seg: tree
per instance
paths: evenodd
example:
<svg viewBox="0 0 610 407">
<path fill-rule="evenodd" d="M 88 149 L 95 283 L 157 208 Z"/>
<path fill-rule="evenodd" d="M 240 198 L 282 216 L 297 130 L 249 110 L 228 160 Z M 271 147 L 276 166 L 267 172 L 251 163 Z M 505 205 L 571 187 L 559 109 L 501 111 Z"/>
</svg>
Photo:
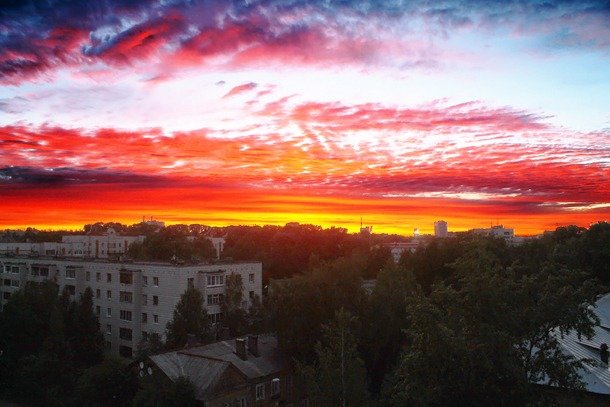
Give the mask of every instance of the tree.
<svg viewBox="0 0 610 407">
<path fill-rule="evenodd" d="M 243 292 L 243 282 L 240 274 L 232 273 L 225 278 L 225 293 L 221 308 L 223 316 L 223 325 L 228 328 L 231 336 L 237 336 L 242 335 L 247 328 L 247 312 L 242 308 Z"/>
<path fill-rule="evenodd" d="M 596 318 L 590 307 L 595 301 L 598 292 L 593 281 L 584 279 L 584 274 L 551 266 L 531 275 L 518 275 L 505 266 L 490 251 L 474 251 L 463 257 L 454 265 L 458 278 L 453 285 L 441 284 L 434 287 L 429 297 L 422 294 L 413 297 L 408 307 L 410 323 L 408 330 L 410 345 L 401 356 L 398 366 L 386 388 L 386 404 L 399 406 L 524 405 L 535 400 L 538 395 L 531 390 L 531 384 L 542 382 L 573 389 L 582 389 L 582 384 L 577 371 L 582 363 L 562 354 L 556 335 L 571 331 L 590 337 Z"/>
<path fill-rule="evenodd" d="M 210 333 L 210 323 L 202 295 L 198 290 L 193 287 L 188 287 L 181 297 L 175 308 L 172 321 L 168 322 L 166 334 L 167 339 L 166 344 L 169 348 L 182 347 L 187 343 L 189 335 L 194 335 L 198 340 L 203 341 L 208 340 Z"/>
<path fill-rule="evenodd" d="M 121 360 L 114 358 L 108 358 L 102 363 L 85 370 L 78 380 L 76 390 L 82 404 L 94 407 L 115 406 L 130 406 L 139 386 L 138 380 L 136 376 Z"/>
<path fill-rule="evenodd" d="M 332 323 L 324 328 L 323 342 L 319 342 L 316 347 L 317 361 L 310 365 L 302 365 L 298 368 L 306 384 L 306 388 L 310 391 L 309 395 L 317 405 L 328 406 L 359 406 L 368 404 L 369 396 L 366 389 L 366 373 L 363 362 L 359 357 L 357 349 L 356 325 L 358 320 L 345 310 L 341 309 L 335 313 L 335 317 Z"/>
<path fill-rule="evenodd" d="M 133 402 L 133 407 L 170 407 L 177 406 L 194 407 L 198 405 L 196 398 L 196 388 L 188 378 L 181 376 L 169 384 L 165 382 L 159 383 L 155 381 L 149 381 L 145 382 L 141 390 L 136 395 Z"/>
</svg>

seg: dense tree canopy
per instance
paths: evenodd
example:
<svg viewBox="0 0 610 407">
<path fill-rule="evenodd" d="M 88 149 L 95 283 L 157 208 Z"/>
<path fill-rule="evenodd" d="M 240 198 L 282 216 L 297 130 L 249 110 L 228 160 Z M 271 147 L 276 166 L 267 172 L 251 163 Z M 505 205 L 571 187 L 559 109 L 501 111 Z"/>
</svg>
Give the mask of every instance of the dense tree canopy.
<svg viewBox="0 0 610 407">
<path fill-rule="evenodd" d="M 207 341 L 210 337 L 210 323 L 207 311 L 202 294 L 198 290 L 193 287 L 188 287 L 181 297 L 174 310 L 173 318 L 167 325 L 166 335 L 167 339 L 166 343 L 169 348 L 176 348 L 183 347 L 187 342 L 189 335 L 193 335 L 199 342 Z"/>
</svg>

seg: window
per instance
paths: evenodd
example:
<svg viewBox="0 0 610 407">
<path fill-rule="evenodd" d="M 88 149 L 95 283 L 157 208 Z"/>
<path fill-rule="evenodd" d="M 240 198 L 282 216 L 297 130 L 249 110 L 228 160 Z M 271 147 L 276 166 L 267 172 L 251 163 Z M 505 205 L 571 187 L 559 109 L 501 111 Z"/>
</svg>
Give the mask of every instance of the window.
<svg viewBox="0 0 610 407">
<path fill-rule="evenodd" d="M 141 335 L 142 340 L 148 340 L 148 333 L 147 331 L 143 331 L 142 330 Z"/>
<path fill-rule="evenodd" d="M 142 282 L 143 286 L 147 286 L 148 284 L 148 277 L 146 276 L 142 276 Z"/>
<path fill-rule="evenodd" d="M 250 283 L 254 283 L 255 281 L 255 277 L 254 273 L 250 273 L 249 276 L 249 281 Z"/>
<path fill-rule="evenodd" d="M 19 266 L 12 266 L 11 269 L 11 273 L 15 274 L 19 274 Z"/>
<path fill-rule="evenodd" d="M 101 273 L 97 272 L 96 275 L 96 281 L 99 281 L 97 282 L 101 281 Z"/>
<path fill-rule="evenodd" d="M 105 344 L 106 344 L 106 348 L 107 350 L 111 350 L 112 346 L 112 343 L 110 341 L 106 341 Z"/>
<path fill-rule="evenodd" d="M 47 267 L 40 267 L 39 272 L 40 270 L 40 276 L 44 277 L 48 277 L 49 275 L 49 268 Z"/>
<path fill-rule="evenodd" d="M 218 305 L 222 304 L 224 299 L 224 295 L 222 294 L 211 294 L 207 296 L 207 301 L 208 305 Z"/>
<path fill-rule="evenodd" d="M 278 378 L 274 378 L 271 383 L 271 397 L 279 395 L 280 391 L 280 379 Z"/>
<path fill-rule="evenodd" d="M 90 281 L 90 273 L 88 270 L 86 273 L 86 281 Z"/>
<path fill-rule="evenodd" d="M 71 295 L 75 295 L 75 286 L 73 285 L 66 285 L 65 288 L 67 292 Z"/>
<path fill-rule="evenodd" d="M 107 317 L 111 317 L 112 316 L 112 312 L 111 308 L 107 308 Z"/>
<path fill-rule="evenodd" d="M 153 296 L 153 305 L 156 306 L 159 304 L 159 300 L 158 296 Z"/>
<path fill-rule="evenodd" d="M 147 305 L 148 303 L 147 299 L 148 299 L 147 295 L 145 294 L 143 294 L 142 297 L 142 305 Z"/>
<path fill-rule="evenodd" d="M 119 300 L 121 302 L 128 303 L 132 303 L 133 301 L 133 293 L 131 292 L 124 291 L 120 291 L 120 295 Z"/>
<path fill-rule="evenodd" d="M 111 273 L 107 273 L 107 283 L 111 283 L 112 281 L 112 277 Z"/>
<path fill-rule="evenodd" d="M 119 345 L 119 354 L 123 357 L 127 358 L 131 358 L 133 354 L 132 348 L 128 346 L 121 345 L 120 347 Z"/>
<path fill-rule="evenodd" d="M 76 275 L 76 274 L 74 269 L 66 269 L 65 274 L 66 278 L 69 279 L 75 279 Z"/>
<path fill-rule="evenodd" d="M 209 315 L 210 321 L 213 325 L 222 321 L 222 313 L 217 313 L 215 314 L 211 314 Z"/>
<path fill-rule="evenodd" d="M 112 292 L 111 290 L 107 290 L 107 299 L 110 300 L 112 299 Z"/>
<path fill-rule="evenodd" d="M 223 285 L 224 283 L 224 276 L 222 275 L 209 275 L 211 276 L 207 276 L 207 286 L 214 286 Z"/>
<path fill-rule="evenodd" d="M 39 276 L 40 274 L 40 272 L 39 267 L 35 266 L 31 266 L 31 273 L 29 273 L 33 276 Z"/>
<path fill-rule="evenodd" d="M 101 312 L 100 306 L 96 306 L 96 315 L 99 316 Z"/>
<path fill-rule="evenodd" d="M 6 286 L 10 286 L 11 284 L 11 280 L 9 279 L 4 279 L 3 281 L 3 285 Z"/>
<path fill-rule="evenodd" d="M 101 298 L 101 291 L 100 289 L 96 289 L 96 298 L 99 299 Z"/>
<path fill-rule="evenodd" d="M 111 324 L 107 324 L 106 327 L 106 332 L 107 334 L 111 334 L 112 332 L 112 328 Z"/>
<path fill-rule="evenodd" d="M 159 285 L 159 278 L 157 277 L 153 277 L 153 285 L 156 287 L 160 286 Z"/>
<path fill-rule="evenodd" d="M 11 293 L 9 292 L 4 292 L 3 295 L 3 299 L 6 300 L 10 299 Z"/>
<path fill-rule="evenodd" d="M 11 286 L 14 287 L 19 287 L 20 285 L 20 284 L 19 280 L 11 280 Z"/>
<path fill-rule="evenodd" d="M 264 383 L 262 384 L 257 384 L 256 387 L 256 401 L 263 400 L 265 397 L 265 390 Z"/>
<path fill-rule="evenodd" d="M 124 310 L 120 310 L 120 319 L 124 321 L 132 321 L 132 312 L 130 311 Z"/>
<path fill-rule="evenodd" d="M 194 288 L 194 278 L 188 278 L 187 281 L 187 287 L 190 288 Z"/>
<path fill-rule="evenodd" d="M 254 299 L 255 293 L 254 291 L 249 291 L 249 297 L 252 301 Z"/>
<path fill-rule="evenodd" d="M 120 338 L 126 340 L 132 340 L 132 330 L 128 328 L 120 328 L 119 335 Z"/>
<path fill-rule="evenodd" d="M 153 317 L 153 321 L 156 325 L 157 323 L 158 325 L 159 321 L 158 315 L 154 314 Z"/>
<path fill-rule="evenodd" d="M 133 282 L 133 277 L 132 273 L 128 272 L 123 272 L 121 273 L 120 274 L 120 283 L 123 284 L 131 285 Z"/>
<path fill-rule="evenodd" d="M 146 324 L 147 322 L 147 313 L 142 313 L 142 317 L 141 320 L 143 324 Z"/>
</svg>

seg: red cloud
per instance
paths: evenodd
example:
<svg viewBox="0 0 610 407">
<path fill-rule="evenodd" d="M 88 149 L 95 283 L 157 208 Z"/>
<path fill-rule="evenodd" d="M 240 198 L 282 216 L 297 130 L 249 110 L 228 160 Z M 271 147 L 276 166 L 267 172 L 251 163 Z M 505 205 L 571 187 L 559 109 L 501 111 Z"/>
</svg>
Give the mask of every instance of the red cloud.
<svg viewBox="0 0 610 407">
<path fill-rule="evenodd" d="M 226 98 L 234 96 L 243 93 L 253 90 L 258 86 L 257 84 L 253 82 L 248 82 L 250 83 L 246 83 L 234 87 L 222 97 Z"/>
</svg>

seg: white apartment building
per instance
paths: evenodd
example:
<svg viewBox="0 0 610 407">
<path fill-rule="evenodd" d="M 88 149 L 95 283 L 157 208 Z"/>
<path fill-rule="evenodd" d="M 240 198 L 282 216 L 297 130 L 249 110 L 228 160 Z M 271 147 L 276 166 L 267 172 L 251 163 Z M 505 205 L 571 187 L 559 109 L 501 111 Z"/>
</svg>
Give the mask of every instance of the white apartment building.
<svg viewBox="0 0 610 407">
<path fill-rule="evenodd" d="M 434 233 L 435 237 L 440 238 L 444 238 L 448 237 L 448 226 L 447 222 L 443 220 L 439 220 L 439 221 L 434 222 Z"/>
<path fill-rule="evenodd" d="M 0 254 L 0 308 L 4 305 L 13 293 L 30 281 L 40 282 L 46 279 L 53 279 L 63 291 L 64 287 L 77 299 L 89 286 L 93 292 L 94 310 L 99 317 L 100 329 L 105 338 L 108 351 L 130 358 L 135 352 L 138 343 L 152 333 L 157 333 L 164 339 L 166 324 L 172 319 L 174 309 L 182 293 L 190 286 L 197 288 L 202 294 L 212 322 L 217 322 L 222 318 L 220 305 L 224 297 L 226 277 L 233 273 L 241 275 L 243 286 L 243 307 L 248 309 L 254 296 L 262 296 L 262 264 L 258 262 L 240 262 L 193 265 L 184 266 L 165 263 L 127 263 L 98 260 L 38 258 Z"/>
<path fill-rule="evenodd" d="M 497 225 L 489 228 L 485 228 L 473 229 L 472 231 L 476 234 L 488 236 L 499 237 L 503 238 L 507 240 L 511 240 L 515 238 L 514 232 L 514 228 L 506 228 L 502 225 Z"/>
<path fill-rule="evenodd" d="M 30 255 L 47 256 L 74 257 L 81 258 L 85 257 L 104 259 L 126 253 L 130 245 L 136 242 L 143 242 L 146 236 L 124 236 L 118 235 L 111 227 L 104 235 L 68 235 L 62 236 L 62 242 L 15 243 L 0 243 L 0 254 Z"/>
</svg>

